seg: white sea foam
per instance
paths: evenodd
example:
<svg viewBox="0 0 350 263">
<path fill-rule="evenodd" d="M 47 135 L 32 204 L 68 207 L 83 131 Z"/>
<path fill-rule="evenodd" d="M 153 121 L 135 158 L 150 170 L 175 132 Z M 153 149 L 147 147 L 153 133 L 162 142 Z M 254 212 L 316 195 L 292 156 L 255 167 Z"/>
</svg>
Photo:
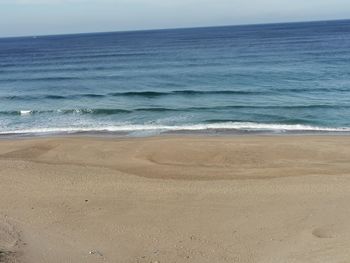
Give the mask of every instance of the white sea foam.
<svg viewBox="0 0 350 263">
<path fill-rule="evenodd" d="M 224 123 L 201 124 L 173 125 L 155 125 L 151 124 L 139 125 L 126 124 L 126 125 L 90 127 L 62 127 L 38 128 L 18 130 L 4 130 L 0 132 L 0 134 L 44 134 L 90 132 L 143 132 L 141 131 L 150 132 L 189 131 L 221 130 L 244 131 L 261 131 L 272 132 L 276 131 L 283 132 L 293 131 L 300 132 L 313 132 L 311 131 L 320 132 L 350 132 L 350 127 L 341 127 L 337 128 L 313 126 L 296 124 L 297 125 L 281 124 L 270 124 L 247 122 L 228 122 Z"/>
<path fill-rule="evenodd" d="M 27 110 L 21 110 L 20 113 L 22 115 L 30 115 L 32 112 L 33 111 Z"/>
</svg>

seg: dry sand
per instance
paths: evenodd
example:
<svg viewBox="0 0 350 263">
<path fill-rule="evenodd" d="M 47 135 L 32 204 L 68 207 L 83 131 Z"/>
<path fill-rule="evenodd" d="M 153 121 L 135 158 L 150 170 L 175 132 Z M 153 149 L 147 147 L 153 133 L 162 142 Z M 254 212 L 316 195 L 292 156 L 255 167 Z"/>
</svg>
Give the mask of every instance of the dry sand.
<svg viewBox="0 0 350 263">
<path fill-rule="evenodd" d="M 334 136 L 316 136 L 248 137 L 163 137 L 139 139 L 73 138 L 54 138 L 0 141 L 0 262 L 23 262 L 28 263 L 53 262 L 146 262 L 199 262 L 270 262 L 350 262 L 350 137 Z"/>
</svg>

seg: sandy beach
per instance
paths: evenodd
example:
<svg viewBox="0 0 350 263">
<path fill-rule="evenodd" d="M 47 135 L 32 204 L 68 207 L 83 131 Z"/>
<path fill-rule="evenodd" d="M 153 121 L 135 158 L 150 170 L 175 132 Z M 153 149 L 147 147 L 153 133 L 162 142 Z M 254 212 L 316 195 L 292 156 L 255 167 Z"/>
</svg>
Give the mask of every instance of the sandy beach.
<svg viewBox="0 0 350 263">
<path fill-rule="evenodd" d="M 350 262 L 350 136 L 303 136 L 165 137 L 129 138 L 122 139 L 77 137 L 4 140 L 0 142 L 0 262 L 22 262 L 29 263 L 52 262 L 161 262 L 216 262 L 264 262 L 268 263 L 295 262 Z"/>
</svg>

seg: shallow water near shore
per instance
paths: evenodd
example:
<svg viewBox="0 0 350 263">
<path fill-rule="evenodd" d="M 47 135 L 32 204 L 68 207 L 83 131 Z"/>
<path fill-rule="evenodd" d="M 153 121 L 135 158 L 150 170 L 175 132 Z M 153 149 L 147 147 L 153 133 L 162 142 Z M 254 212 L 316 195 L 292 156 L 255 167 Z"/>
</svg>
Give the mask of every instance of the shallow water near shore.
<svg viewBox="0 0 350 263">
<path fill-rule="evenodd" d="M 348 66 L 350 59 L 350 21 L 318 22 L 222 27 L 72 35 L 14 38 L 0 39 L 0 135 L 23 135 L 91 133 L 141 136 L 174 133 L 238 134 L 331 133 L 348 133 L 350 129 L 350 70 Z"/>
</svg>

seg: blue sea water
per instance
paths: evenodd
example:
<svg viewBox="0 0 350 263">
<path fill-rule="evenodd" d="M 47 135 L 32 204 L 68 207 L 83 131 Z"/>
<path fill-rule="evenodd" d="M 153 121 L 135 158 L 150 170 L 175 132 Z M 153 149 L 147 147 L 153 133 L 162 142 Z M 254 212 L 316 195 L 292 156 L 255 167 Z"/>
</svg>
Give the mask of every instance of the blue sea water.
<svg viewBox="0 0 350 263">
<path fill-rule="evenodd" d="M 143 135 L 179 131 L 190 131 L 216 133 L 221 131 L 228 132 L 346 132 L 350 131 L 350 21 L 329 21 L 325 22 L 294 23 L 165 30 L 29 37 L 0 39 L 0 134 L 34 134 L 88 132 L 111 132 L 133 135 Z"/>
</svg>

